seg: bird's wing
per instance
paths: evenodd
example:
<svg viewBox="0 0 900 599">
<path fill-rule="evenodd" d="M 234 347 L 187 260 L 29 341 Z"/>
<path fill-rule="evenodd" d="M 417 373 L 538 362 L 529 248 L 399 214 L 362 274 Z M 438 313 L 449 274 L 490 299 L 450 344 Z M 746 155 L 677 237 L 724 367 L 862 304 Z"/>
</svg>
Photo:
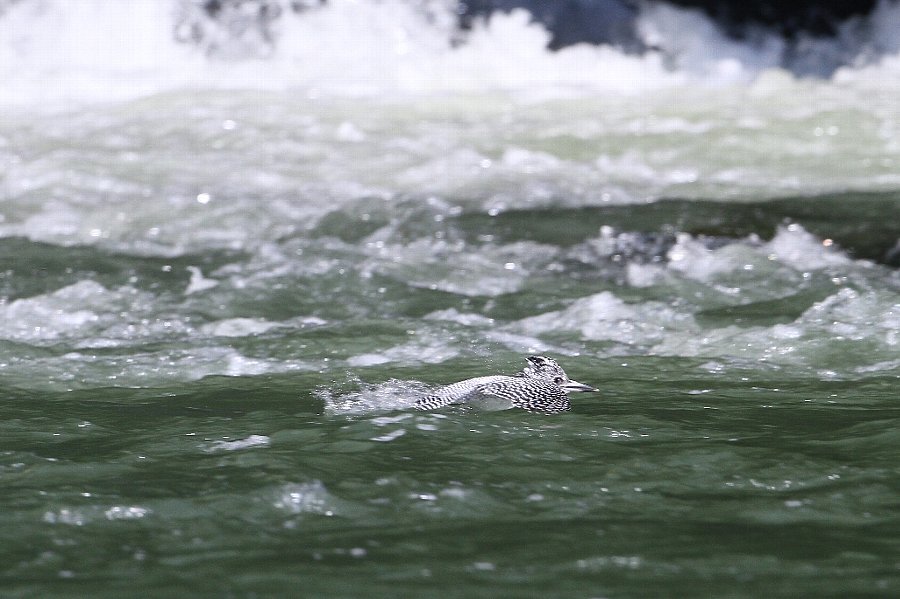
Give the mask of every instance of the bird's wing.
<svg viewBox="0 0 900 599">
<path fill-rule="evenodd" d="M 504 380 L 492 382 L 481 386 L 480 393 L 497 397 L 510 402 L 514 406 L 532 412 L 551 414 L 570 410 L 570 405 L 567 394 L 557 385 L 537 379 L 504 377 Z"/>
<path fill-rule="evenodd" d="M 456 403 L 465 403 L 482 395 L 482 391 L 487 385 L 504 380 L 515 380 L 510 377 L 502 376 L 489 376 L 469 379 L 439 388 L 432 394 L 416 401 L 416 408 L 424 410 L 435 409 Z"/>
</svg>

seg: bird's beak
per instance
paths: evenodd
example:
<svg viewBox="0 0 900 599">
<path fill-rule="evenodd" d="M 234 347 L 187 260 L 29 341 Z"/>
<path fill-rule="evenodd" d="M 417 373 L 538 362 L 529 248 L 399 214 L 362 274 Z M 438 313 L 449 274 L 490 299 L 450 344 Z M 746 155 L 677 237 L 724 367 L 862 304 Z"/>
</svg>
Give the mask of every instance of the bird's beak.
<svg viewBox="0 0 900 599">
<path fill-rule="evenodd" d="M 570 380 L 561 386 L 564 391 L 568 393 L 575 392 L 596 392 L 600 390 L 588 385 L 572 380 Z"/>
</svg>

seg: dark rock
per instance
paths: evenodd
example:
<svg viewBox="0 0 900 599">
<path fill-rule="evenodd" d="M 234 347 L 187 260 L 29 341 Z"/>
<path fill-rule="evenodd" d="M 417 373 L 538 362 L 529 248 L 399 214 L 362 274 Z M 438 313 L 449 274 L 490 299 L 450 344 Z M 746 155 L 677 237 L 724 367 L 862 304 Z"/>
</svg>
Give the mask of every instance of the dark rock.
<svg viewBox="0 0 900 599">
<path fill-rule="evenodd" d="M 459 0 L 460 28 L 471 28 L 473 21 L 487 16 L 496 11 L 508 11 L 518 8 L 529 10 L 536 20 L 546 26 L 552 35 L 550 47 L 556 49 L 582 42 L 595 43 L 608 43 L 633 47 L 637 44 L 632 27 L 638 4 L 632 0 Z M 871 13 L 877 4 L 877 0 L 822 0 L 811 2 L 796 0 L 764 0 L 757 2 L 717 0 L 670 0 L 671 5 L 701 9 L 717 22 L 732 37 L 742 38 L 751 26 L 765 26 L 790 39 L 802 33 L 818 36 L 832 36 L 836 34 L 838 25 L 850 18 Z"/>
<path fill-rule="evenodd" d="M 554 1 L 530 0 L 459 0 L 460 27 L 465 30 L 470 29 L 476 19 L 488 17 L 494 11 L 528 10 L 536 20 L 546 27 L 551 34 L 549 47 L 554 50 L 580 43 L 612 44 L 631 50 L 639 50 L 643 47 L 634 33 L 633 22 L 638 13 L 636 3 L 628 0 L 558 0 Z"/>
</svg>

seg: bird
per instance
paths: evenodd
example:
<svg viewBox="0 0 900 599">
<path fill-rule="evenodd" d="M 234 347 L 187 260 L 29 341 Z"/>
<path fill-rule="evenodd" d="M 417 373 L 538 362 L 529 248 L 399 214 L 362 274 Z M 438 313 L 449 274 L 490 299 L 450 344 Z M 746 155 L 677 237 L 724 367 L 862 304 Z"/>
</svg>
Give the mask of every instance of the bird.
<svg viewBox="0 0 900 599">
<path fill-rule="evenodd" d="M 533 355 L 526 357 L 527 365 L 522 371 L 511 376 L 499 375 L 485 376 L 468 379 L 439 388 L 431 394 L 416 401 L 416 408 L 422 410 L 431 410 L 458 403 L 479 403 L 489 408 L 502 409 L 513 407 L 520 408 L 533 413 L 554 414 L 570 410 L 568 394 L 574 392 L 597 392 L 596 388 L 570 379 L 565 372 L 554 359 L 544 356 Z"/>
</svg>

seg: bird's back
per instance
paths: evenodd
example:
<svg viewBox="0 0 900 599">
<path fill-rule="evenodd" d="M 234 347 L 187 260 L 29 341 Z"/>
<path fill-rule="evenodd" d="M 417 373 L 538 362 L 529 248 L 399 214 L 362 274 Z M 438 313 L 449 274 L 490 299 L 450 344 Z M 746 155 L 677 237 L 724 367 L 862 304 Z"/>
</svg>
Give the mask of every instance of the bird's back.
<svg viewBox="0 0 900 599">
<path fill-rule="evenodd" d="M 456 403 L 476 403 L 489 409 L 501 409 L 516 407 L 536 412 L 553 413 L 569 410 L 569 401 L 565 392 L 557 385 L 539 378 L 517 377 L 496 375 L 472 378 L 439 388 L 435 393 L 417 401 L 416 408 L 429 410 Z"/>
<path fill-rule="evenodd" d="M 439 388 L 432 394 L 424 398 L 419 399 L 416 403 L 416 408 L 427 410 L 439 408 L 454 403 L 465 403 L 478 398 L 481 394 L 482 389 L 487 385 L 494 383 L 502 383 L 507 380 L 515 380 L 515 377 L 499 375 L 492 375 L 468 379 Z"/>
</svg>

